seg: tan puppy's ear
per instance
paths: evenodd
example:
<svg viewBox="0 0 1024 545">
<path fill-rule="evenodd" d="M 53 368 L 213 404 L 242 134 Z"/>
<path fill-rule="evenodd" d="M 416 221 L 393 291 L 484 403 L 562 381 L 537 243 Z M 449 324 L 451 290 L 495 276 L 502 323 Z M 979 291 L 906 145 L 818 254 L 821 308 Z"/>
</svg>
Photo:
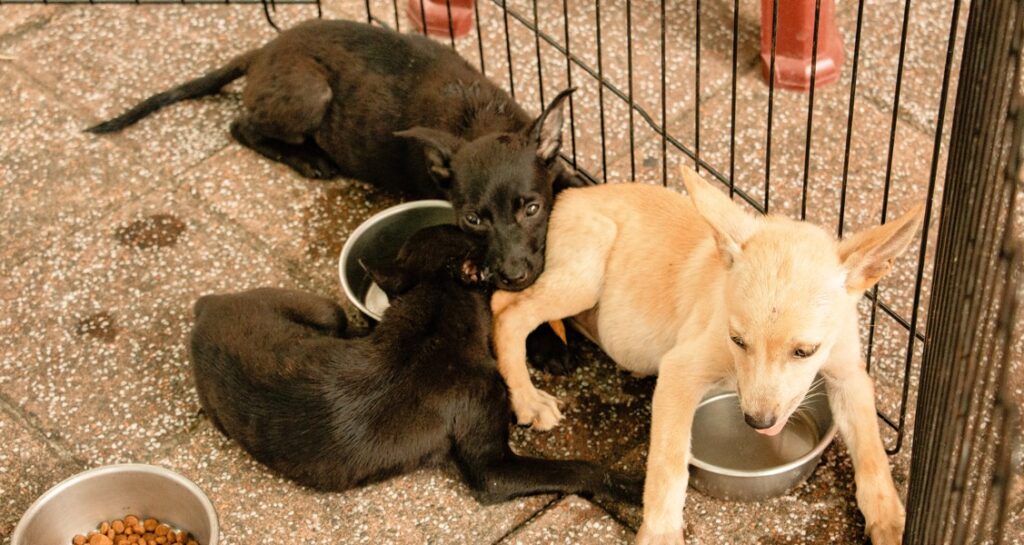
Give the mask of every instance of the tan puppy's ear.
<svg viewBox="0 0 1024 545">
<path fill-rule="evenodd" d="M 746 212 L 723 193 L 714 188 L 695 171 L 686 166 L 682 166 L 681 171 L 684 184 L 698 212 L 713 229 L 720 253 L 729 267 L 741 252 L 743 244 L 753 235 L 757 226 L 757 219 Z"/>
<path fill-rule="evenodd" d="M 874 227 L 843 240 L 839 246 L 839 259 L 847 271 L 846 287 L 850 293 L 860 293 L 872 287 L 886 274 L 891 270 L 893 262 L 907 247 L 913 239 L 920 226 L 924 214 L 925 204 L 921 202 L 896 220 Z"/>
</svg>

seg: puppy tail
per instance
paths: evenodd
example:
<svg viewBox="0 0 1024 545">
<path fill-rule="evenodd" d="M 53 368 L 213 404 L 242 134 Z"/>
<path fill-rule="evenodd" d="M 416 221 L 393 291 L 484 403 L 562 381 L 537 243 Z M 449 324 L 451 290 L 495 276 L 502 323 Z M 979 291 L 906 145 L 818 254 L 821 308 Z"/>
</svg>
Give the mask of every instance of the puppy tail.
<svg viewBox="0 0 1024 545">
<path fill-rule="evenodd" d="M 135 123 L 139 120 L 164 107 L 183 100 L 198 98 L 216 93 L 224 86 L 244 75 L 258 50 L 253 50 L 236 57 L 224 66 L 209 72 L 201 77 L 191 80 L 171 89 L 152 96 L 141 102 L 119 116 L 87 128 L 86 132 L 101 134 L 115 132 Z"/>
</svg>

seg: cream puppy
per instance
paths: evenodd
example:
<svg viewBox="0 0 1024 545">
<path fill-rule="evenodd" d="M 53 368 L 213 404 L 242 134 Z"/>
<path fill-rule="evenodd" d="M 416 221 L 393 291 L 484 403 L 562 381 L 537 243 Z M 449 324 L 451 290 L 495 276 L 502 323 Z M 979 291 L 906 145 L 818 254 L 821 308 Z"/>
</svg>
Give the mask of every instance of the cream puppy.
<svg viewBox="0 0 1024 545">
<path fill-rule="evenodd" d="M 893 483 L 876 418 L 873 383 L 861 358 L 857 301 L 891 269 L 892 262 L 913 240 L 923 217 L 923 204 L 896 220 L 839 241 L 819 227 L 780 216 L 752 216 L 689 169 L 683 171 L 689 198 L 662 187 L 638 184 L 617 184 L 567 190 L 558 197 L 549 225 L 546 268 L 535 284 L 521 292 L 497 292 L 491 301 L 495 316 L 494 337 L 499 369 L 507 383 L 518 420 L 539 430 L 551 429 L 562 418 L 556 398 L 532 386 L 526 366 L 525 338 L 543 322 L 570 317 L 623 368 L 637 374 L 659 374 L 653 400 L 653 416 L 644 500 L 644 517 L 637 544 L 683 544 L 683 507 L 687 488 L 691 427 L 695 410 L 704 393 L 714 385 L 735 386 L 747 424 L 764 434 L 778 434 L 803 399 L 818 372 L 826 379 L 833 414 L 854 463 L 858 503 L 874 545 L 899 545 L 904 525 L 904 508 Z"/>
</svg>

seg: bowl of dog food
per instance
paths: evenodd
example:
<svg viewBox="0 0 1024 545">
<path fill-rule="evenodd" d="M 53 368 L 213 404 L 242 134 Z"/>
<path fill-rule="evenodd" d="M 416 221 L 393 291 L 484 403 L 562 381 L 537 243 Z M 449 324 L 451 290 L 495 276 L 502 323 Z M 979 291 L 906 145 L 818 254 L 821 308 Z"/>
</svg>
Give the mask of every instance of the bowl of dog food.
<svg viewBox="0 0 1024 545">
<path fill-rule="evenodd" d="M 418 200 L 397 205 L 379 212 L 361 224 L 347 239 L 342 249 L 339 260 L 339 273 L 342 286 L 347 297 L 364 315 L 378 322 L 388 306 L 387 296 L 371 279 L 364 268 L 391 264 L 405 241 L 422 228 L 454 222 L 454 213 L 450 203 L 442 200 Z"/>
<path fill-rule="evenodd" d="M 129 545 L 137 543 L 150 544 L 217 545 L 219 537 L 218 516 L 211 502 L 198 486 L 180 474 L 159 466 L 140 464 L 122 464 L 98 467 L 75 475 L 54 486 L 33 503 L 21 518 L 12 535 L 11 545 Z"/>
<path fill-rule="evenodd" d="M 706 495 L 725 499 L 750 501 L 783 495 L 806 480 L 818 464 L 821 454 L 831 442 L 836 432 L 836 427 L 829 407 L 827 391 L 822 380 L 816 380 L 799 409 L 791 416 L 782 430 L 775 436 L 760 434 L 745 423 L 736 392 L 722 390 L 709 393 L 698 406 L 693 422 L 690 484 Z"/>
</svg>

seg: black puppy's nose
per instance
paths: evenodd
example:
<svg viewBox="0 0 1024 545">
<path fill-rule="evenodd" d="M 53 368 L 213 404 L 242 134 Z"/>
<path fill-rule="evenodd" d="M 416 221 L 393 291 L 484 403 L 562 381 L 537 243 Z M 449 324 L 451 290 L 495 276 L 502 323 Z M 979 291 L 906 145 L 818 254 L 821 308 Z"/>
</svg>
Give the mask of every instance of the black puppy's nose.
<svg viewBox="0 0 1024 545">
<path fill-rule="evenodd" d="M 518 285 L 524 282 L 528 278 L 528 274 L 525 270 L 523 271 L 517 271 L 513 273 L 507 274 L 503 273 L 501 277 L 504 283 L 510 285 Z"/>
<path fill-rule="evenodd" d="M 744 419 L 747 424 L 753 428 L 761 430 L 771 428 L 776 422 L 777 418 L 774 416 L 768 416 L 756 417 L 749 414 L 744 414 Z"/>
</svg>

